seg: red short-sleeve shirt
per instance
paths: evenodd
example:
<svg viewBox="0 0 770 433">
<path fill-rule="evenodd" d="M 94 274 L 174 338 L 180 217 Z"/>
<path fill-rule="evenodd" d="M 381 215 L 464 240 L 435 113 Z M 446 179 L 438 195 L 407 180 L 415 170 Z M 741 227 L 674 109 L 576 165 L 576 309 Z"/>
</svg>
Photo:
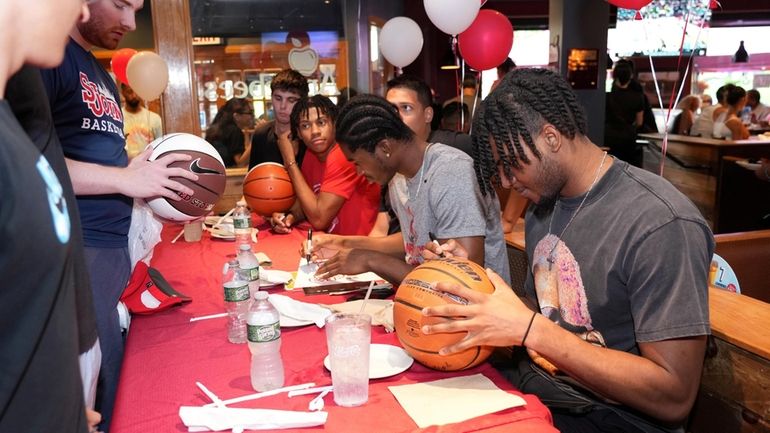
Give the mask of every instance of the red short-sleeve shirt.
<svg viewBox="0 0 770 433">
<path fill-rule="evenodd" d="M 320 161 L 316 155 L 311 152 L 307 152 L 302 163 L 301 170 L 304 177 L 315 193 L 324 192 L 330 193 L 343 197 L 346 201 L 325 232 L 346 235 L 368 235 L 375 222 L 379 208 L 380 192 L 380 185 L 368 182 L 364 176 L 357 174 L 355 166 L 346 159 L 338 144 L 334 144 L 325 161 Z"/>
</svg>

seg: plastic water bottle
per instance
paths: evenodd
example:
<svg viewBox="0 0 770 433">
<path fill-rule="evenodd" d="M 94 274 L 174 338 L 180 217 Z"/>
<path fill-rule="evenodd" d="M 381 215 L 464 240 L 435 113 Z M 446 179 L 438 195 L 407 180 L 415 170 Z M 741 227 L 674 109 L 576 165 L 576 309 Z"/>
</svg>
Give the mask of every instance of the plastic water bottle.
<svg viewBox="0 0 770 433">
<path fill-rule="evenodd" d="M 237 202 L 236 207 L 233 213 L 233 223 L 236 246 L 238 250 L 243 243 L 251 246 L 251 214 L 247 206 L 245 201 L 241 200 Z"/>
<path fill-rule="evenodd" d="M 257 291 L 259 291 L 260 285 L 259 279 L 260 275 L 259 263 L 254 253 L 252 252 L 249 244 L 240 244 L 237 259 L 243 275 L 248 282 L 250 297 L 254 297 Z"/>
<path fill-rule="evenodd" d="M 228 339 L 231 343 L 241 344 L 247 341 L 247 335 L 246 316 L 248 312 L 250 298 L 249 293 L 248 281 L 243 276 L 237 260 L 233 259 L 224 265 L 223 272 L 223 283 L 225 306 L 228 314 L 227 325 L 226 324 Z"/>
<path fill-rule="evenodd" d="M 278 312 L 268 299 L 268 292 L 258 291 L 250 308 L 247 316 L 249 349 L 252 355 L 251 370 L 251 383 L 255 391 L 262 392 L 282 387 L 284 383 L 284 370 L 280 350 L 281 343 L 280 316 Z"/>
</svg>

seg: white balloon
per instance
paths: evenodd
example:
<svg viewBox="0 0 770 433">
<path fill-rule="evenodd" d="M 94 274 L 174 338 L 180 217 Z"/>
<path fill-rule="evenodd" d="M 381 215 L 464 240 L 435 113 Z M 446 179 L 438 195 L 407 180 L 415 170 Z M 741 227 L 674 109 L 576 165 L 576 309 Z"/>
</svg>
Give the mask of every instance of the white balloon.
<svg viewBox="0 0 770 433">
<path fill-rule="evenodd" d="M 127 65 L 126 72 L 128 83 L 135 92 L 139 96 L 146 101 L 156 100 L 167 87 L 169 76 L 167 63 L 156 53 L 148 51 L 143 51 L 132 56 Z"/>
<path fill-rule="evenodd" d="M 427 14 L 432 23 L 443 32 L 453 36 L 461 33 L 467 29 L 474 21 L 479 11 L 481 4 L 480 0 L 424 0 L 424 6 Z"/>
<path fill-rule="evenodd" d="M 410 18 L 404 17 L 395 17 L 386 22 L 380 33 L 379 40 L 379 47 L 382 54 L 388 62 L 397 67 L 404 67 L 412 63 L 419 55 L 423 46 L 423 37 L 422 32 L 418 24 Z"/>
</svg>

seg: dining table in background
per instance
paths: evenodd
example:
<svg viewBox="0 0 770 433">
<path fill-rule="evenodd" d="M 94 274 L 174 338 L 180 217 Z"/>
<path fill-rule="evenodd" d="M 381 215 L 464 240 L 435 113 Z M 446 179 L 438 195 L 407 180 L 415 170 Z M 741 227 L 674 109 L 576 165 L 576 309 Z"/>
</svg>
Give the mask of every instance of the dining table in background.
<svg viewBox="0 0 770 433">
<path fill-rule="evenodd" d="M 200 381 L 222 400 L 254 393 L 250 381 L 250 355 L 247 345 L 230 344 L 226 339 L 225 317 L 191 322 L 191 318 L 224 312 L 221 273 L 224 263 L 235 256 L 235 242 L 212 238 L 207 231 L 200 242 L 170 242 L 181 226 L 168 224 L 164 228 L 160 243 L 155 247 L 151 263 L 177 291 L 192 297 L 192 302 L 159 313 L 143 316 L 133 316 L 127 338 L 119 388 L 111 431 L 122 433 L 171 432 L 187 432 L 178 414 L 180 406 L 200 406 L 211 402 L 195 385 Z M 310 432 L 465 432 L 555 432 L 549 411 L 535 395 L 522 395 L 488 363 L 461 372 L 441 372 L 429 369 L 415 362 L 408 370 L 394 376 L 370 381 L 369 400 L 365 405 L 353 408 L 337 407 L 329 395 L 325 407 L 329 418 L 324 426 L 283 431 Z M 457 423 L 420 429 L 404 410 L 389 390 L 388 386 L 418 383 L 481 372 L 503 390 L 523 397 L 528 404 Z M 313 382 L 318 386 L 329 385 L 332 377 L 322 364 L 327 352 L 324 330 L 312 325 L 303 327 L 282 328 L 282 355 L 287 386 Z M 272 269 L 296 271 L 300 258 L 300 247 L 306 232 L 298 228 L 285 235 L 273 234 L 260 217 L 256 217 L 260 231 L 253 249 L 267 254 L 272 261 Z M 306 411 L 313 394 L 289 398 L 283 394 L 237 404 L 232 407 Z M 281 286 L 267 289 L 270 293 L 280 293 L 305 302 L 331 304 L 345 301 L 344 296 L 322 295 L 307 296 L 300 290 L 287 291 Z M 381 325 L 372 328 L 372 342 L 400 346 L 395 333 L 386 333 Z"/>
</svg>

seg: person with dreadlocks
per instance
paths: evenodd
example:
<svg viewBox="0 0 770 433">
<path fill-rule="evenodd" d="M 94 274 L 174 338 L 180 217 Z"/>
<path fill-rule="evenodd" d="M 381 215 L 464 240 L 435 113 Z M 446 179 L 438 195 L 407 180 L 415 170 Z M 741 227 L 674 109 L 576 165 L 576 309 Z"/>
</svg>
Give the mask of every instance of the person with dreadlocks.
<svg viewBox="0 0 770 433">
<path fill-rule="evenodd" d="M 437 290 L 467 299 L 470 304 L 428 307 L 422 313 L 439 321 L 422 327 L 424 334 L 468 332 L 467 338 L 439 351 L 446 355 L 479 345 L 518 346 L 511 361 L 500 367 L 505 375 L 524 392 L 538 395 L 552 410 L 556 427 L 563 432 L 680 432 L 697 394 L 709 328 L 707 278 L 714 245 L 713 235 L 697 208 L 665 179 L 609 156 L 588 139 L 585 115 L 568 83 L 550 70 L 527 69 L 510 72 L 484 102 L 473 124 L 474 159 L 478 184 L 489 195 L 497 184 L 513 187 L 536 203 L 526 214 L 526 249 L 531 262 L 524 289 L 527 298 L 521 300 L 498 276 L 488 271 L 497 290 L 490 295 L 473 292 L 450 283 L 438 283 Z M 441 245 L 441 253 L 466 255 L 454 242 Z"/>
<path fill-rule="evenodd" d="M 290 132 L 278 137 L 278 146 L 293 184 L 296 197 L 295 203 L 287 214 L 275 213 L 270 220 L 276 233 L 289 233 L 294 224 L 306 219 L 317 230 L 344 235 L 367 235 L 374 224 L 378 213 L 380 188 L 356 172 L 355 166 L 349 162 L 335 141 L 335 121 L 338 110 L 330 99 L 322 95 L 301 98 L 294 106 L 290 115 Z M 294 157 L 294 146 L 291 140 L 301 140 L 308 149 L 300 169 Z"/>
<path fill-rule="evenodd" d="M 508 264 L 501 226 L 499 202 L 494 194 L 483 195 L 474 180 L 473 161 L 466 153 L 440 143 L 431 144 L 417 137 L 414 131 L 404 123 L 397 108 L 382 97 L 371 95 L 360 95 L 350 100 L 341 111 L 337 123 L 337 139 L 347 158 L 370 180 L 389 187 L 390 201 L 400 222 L 402 232 L 385 237 L 345 237 L 321 235 L 313 238 L 314 254 L 326 248 L 340 251 L 319 268 L 318 275 L 355 274 L 371 270 L 396 285 L 415 266 L 421 264 L 424 245 L 431 242 L 429 233 L 433 233 L 440 240 L 454 239 L 466 249 L 471 260 L 496 271 L 509 281 Z"/>
</svg>

